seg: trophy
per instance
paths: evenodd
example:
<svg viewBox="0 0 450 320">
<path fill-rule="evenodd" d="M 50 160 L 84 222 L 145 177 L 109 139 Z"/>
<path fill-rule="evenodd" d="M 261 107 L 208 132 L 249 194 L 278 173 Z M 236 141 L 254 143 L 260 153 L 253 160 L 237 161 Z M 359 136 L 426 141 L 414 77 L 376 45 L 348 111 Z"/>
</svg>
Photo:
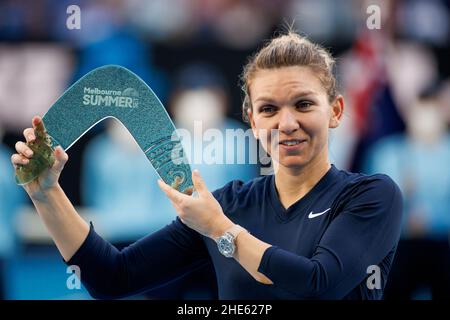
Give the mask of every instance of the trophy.
<svg viewBox="0 0 450 320">
<path fill-rule="evenodd" d="M 191 178 L 191 170 L 182 147 L 180 139 L 172 122 L 162 103 L 147 84 L 135 74 L 123 67 L 114 65 L 109 65 L 95 69 L 84 76 L 71 86 L 52 106 L 42 118 L 45 128 L 45 132 L 41 134 L 37 131 L 35 140 L 27 145 L 35 152 L 27 166 L 19 166 L 16 170 L 16 182 L 20 185 L 29 183 L 54 164 L 53 150 L 59 145 L 66 151 L 82 136 L 98 123 L 107 118 L 114 118 L 124 125 L 134 138 L 149 160 L 151 164 L 163 181 L 180 191 L 189 194 L 193 193 L 193 184 Z"/>
</svg>

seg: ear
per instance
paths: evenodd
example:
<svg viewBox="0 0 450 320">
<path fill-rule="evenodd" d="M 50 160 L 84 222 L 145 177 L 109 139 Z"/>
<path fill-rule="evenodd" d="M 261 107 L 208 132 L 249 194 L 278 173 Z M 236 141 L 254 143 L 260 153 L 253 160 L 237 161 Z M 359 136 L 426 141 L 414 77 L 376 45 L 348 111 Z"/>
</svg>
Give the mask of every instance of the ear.
<svg viewBox="0 0 450 320">
<path fill-rule="evenodd" d="M 342 117 L 344 108 L 344 99 L 342 95 L 338 95 L 334 100 L 332 104 L 331 105 L 329 128 L 336 128 L 339 126 L 341 117 Z"/>
</svg>

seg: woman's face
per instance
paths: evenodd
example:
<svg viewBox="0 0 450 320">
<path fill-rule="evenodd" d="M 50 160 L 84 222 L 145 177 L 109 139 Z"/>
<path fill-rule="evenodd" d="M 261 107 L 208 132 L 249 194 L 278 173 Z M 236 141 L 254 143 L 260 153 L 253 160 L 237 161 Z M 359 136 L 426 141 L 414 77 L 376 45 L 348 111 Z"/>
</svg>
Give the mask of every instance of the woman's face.
<svg viewBox="0 0 450 320">
<path fill-rule="evenodd" d="M 328 129 L 337 127 L 343 110 L 343 100 L 341 96 L 337 97 L 334 102 L 330 105 L 326 90 L 312 68 L 300 66 L 292 66 L 273 69 L 259 70 L 254 74 L 249 86 L 249 91 L 252 108 L 249 112 L 250 123 L 256 138 L 260 139 L 264 148 L 272 157 L 275 162 L 283 167 L 292 168 L 301 168 L 314 161 L 328 161 Z M 268 132 L 266 141 L 263 132 Z M 274 137 L 270 132 L 275 133 Z"/>
</svg>

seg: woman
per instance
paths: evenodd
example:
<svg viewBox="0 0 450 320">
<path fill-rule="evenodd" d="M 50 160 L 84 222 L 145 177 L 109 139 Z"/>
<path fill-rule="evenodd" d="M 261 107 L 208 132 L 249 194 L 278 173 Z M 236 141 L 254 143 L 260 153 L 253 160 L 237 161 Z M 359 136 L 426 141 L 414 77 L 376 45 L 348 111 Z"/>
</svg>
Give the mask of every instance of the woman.
<svg viewBox="0 0 450 320">
<path fill-rule="evenodd" d="M 336 82 L 332 72 L 334 61 L 325 49 L 292 32 L 272 40 L 251 59 L 245 68 L 242 77 L 245 96 L 243 112 L 258 140 L 262 132 L 275 131 L 277 139 L 262 139 L 263 146 L 273 159 L 276 174 L 257 178 L 247 183 L 233 181 L 210 194 L 198 172 L 193 173 L 194 186 L 198 193 L 198 198 L 183 194 L 158 181 L 179 215 L 173 223 L 119 251 L 103 239 L 79 216 L 59 185 L 58 178 L 69 156 L 59 147 L 55 150 L 55 165 L 36 180 L 24 186 L 66 263 L 80 266 L 82 281 L 94 298 L 117 298 L 138 293 L 159 285 L 206 263 L 212 263 L 215 268 L 220 299 L 381 299 L 399 237 L 401 218 L 401 194 L 394 182 L 385 175 L 368 176 L 339 170 L 328 162 L 328 130 L 338 126 L 343 112 L 344 100 L 336 91 Z M 32 154 L 24 142 L 18 142 L 12 160 L 13 165 L 27 165 Z M 32 127 L 23 131 L 27 142 L 34 140 L 36 130 L 43 130 L 41 119 L 35 116 Z"/>
</svg>

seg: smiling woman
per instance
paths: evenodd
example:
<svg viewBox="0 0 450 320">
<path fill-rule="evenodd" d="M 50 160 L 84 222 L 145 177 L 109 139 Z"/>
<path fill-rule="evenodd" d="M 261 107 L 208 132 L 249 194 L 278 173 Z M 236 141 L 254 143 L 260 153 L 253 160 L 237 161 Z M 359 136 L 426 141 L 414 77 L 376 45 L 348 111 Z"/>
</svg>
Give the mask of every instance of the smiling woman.
<svg viewBox="0 0 450 320">
<path fill-rule="evenodd" d="M 248 182 L 232 181 L 211 193 L 198 172 L 193 172 L 193 182 L 198 196 L 188 196 L 159 181 L 160 186 L 179 214 L 173 223 L 119 251 L 99 235 L 78 215 L 58 183 L 58 178 L 68 158 L 62 149 L 56 149 L 54 166 L 35 181 L 25 187 L 66 262 L 80 267 L 83 283 L 93 296 L 99 298 L 117 298 L 135 294 L 160 285 L 206 264 L 212 264 L 216 271 L 220 299 L 381 299 L 399 239 L 402 213 L 402 198 L 397 185 L 386 175 L 366 175 L 339 170 L 328 160 L 328 130 L 338 127 L 345 101 L 336 91 L 336 82 L 333 76 L 333 59 L 324 49 L 292 31 L 272 40 L 251 58 L 243 73 L 244 116 L 250 123 L 253 133 L 273 159 L 276 174 L 256 178 Z M 12 158 L 12 164 L 26 166 L 31 155 L 25 143 L 16 144 L 17 153 Z M 36 130 L 42 130 L 41 119 L 34 118 L 33 127 L 23 131 L 27 141 L 34 141 Z M 276 132 L 275 138 L 261 133 L 265 131 Z"/>
<path fill-rule="evenodd" d="M 262 70 L 257 72 L 249 88 L 252 93 L 250 99 L 252 107 L 247 110 L 248 118 L 257 139 L 261 130 L 277 130 L 279 143 L 273 146 L 271 141 L 264 142 L 269 154 L 272 154 L 276 165 L 280 165 L 279 169 L 301 169 L 320 162 L 325 163 L 328 157 L 327 153 L 328 129 L 337 127 L 343 110 L 343 100 L 341 96 L 336 97 L 330 105 L 327 94 L 318 77 L 310 67 L 298 66 L 291 66 L 276 69 Z"/>
<path fill-rule="evenodd" d="M 303 192 L 304 195 L 310 188 L 330 167 L 328 160 L 328 129 L 338 127 L 344 106 L 343 97 L 338 94 L 336 88 L 336 80 L 333 74 L 334 60 L 325 49 L 294 32 L 290 32 L 271 41 L 252 57 L 244 68 L 241 78 L 244 95 L 243 116 L 250 124 L 257 139 L 261 138 L 260 132 L 276 131 L 276 139 L 271 139 L 274 135 L 265 135 L 261 142 L 274 161 L 277 185 L 281 190 L 283 204 L 287 207 L 301 197 L 295 179 L 293 189 L 281 181 L 289 181 L 288 177 L 309 171 L 309 176 L 312 180 Z M 289 197 L 291 189 L 295 192 Z"/>
</svg>

